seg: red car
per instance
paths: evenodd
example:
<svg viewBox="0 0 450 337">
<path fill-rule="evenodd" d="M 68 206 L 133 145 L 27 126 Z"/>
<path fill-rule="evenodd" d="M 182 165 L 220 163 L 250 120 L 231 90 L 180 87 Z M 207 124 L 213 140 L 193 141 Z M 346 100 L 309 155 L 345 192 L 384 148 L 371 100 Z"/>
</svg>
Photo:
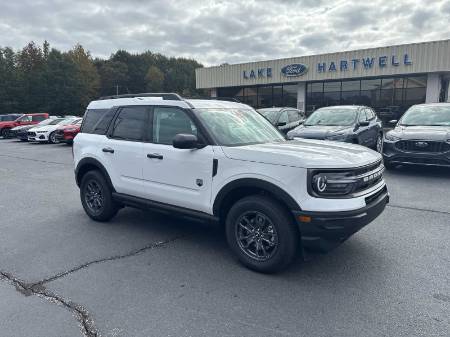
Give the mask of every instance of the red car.
<svg viewBox="0 0 450 337">
<path fill-rule="evenodd" d="M 28 125 L 32 125 L 37 124 L 42 121 L 49 118 L 49 113 L 34 113 L 32 114 L 25 114 L 18 118 L 12 121 L 4 121 L 0 122 L 0 135 L 4 138 L 11 138 L 12 136 L 11 129 L 18 126 Z"/>
<path fill-rule="evenodd" d="M 82 118 L 75 120 L 72 124 L 59 127 L 56 132 L 56 139 L 60 142 L 64 142 L 68 144 L 72 144 L 75 137 L 80 131 L 82 120 Z"/>
</svg>

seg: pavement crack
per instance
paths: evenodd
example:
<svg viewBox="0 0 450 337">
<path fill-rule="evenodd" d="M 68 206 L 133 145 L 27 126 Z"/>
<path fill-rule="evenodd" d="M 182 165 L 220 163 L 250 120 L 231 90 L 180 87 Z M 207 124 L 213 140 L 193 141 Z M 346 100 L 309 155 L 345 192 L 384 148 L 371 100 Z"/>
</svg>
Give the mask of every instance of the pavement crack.
<svg viewBox="0 0 450 337">
<path fill-rule="evenodd" d="M 50 277 L 44 279 L 38 282 L 32 284 L 32 286 L 42 286 L 45 284 L 56 280 L 78 271 L 89 267 L 92 265 L 101 263 L 106 262 L 118 260 L 130 257 L 135 256 L 146 251 L 161 247 L 169 244 L 187 236 L 179 236 L 173 238 L 149 244 L 143 247 L 129 252 L 124 254 L 112 256 L 91 261 L 75 267 L 69 270 L 62 272 Z"/>
<path fill-rule="evenodd" d="M 97 331 L 88 311 L 82 306 L 60 296 L 50 291 L 43 286 L 27 283 L 15 277 L 11 274 L 0 270 L 0 280 L 6 280 L 15 286 L 16 290 L 25 296 L 30 296 L 34 295 L 45 299 L 50 302 L 64 307 L 73 313 L 76 317 L 80 325 L 82 333 L 86 337 L 100 337 L 100 335 Z"/>
<path fill-rule="evenodd" d="M 0 157 L 4 157 L 18 159 L 31 161 L 45 163 L 61 165 L 66 166 L 72 166 L 72 164 L 70 164 L 58 162 L 49 161 L 37 159 L 20 157 L 16 156 L 0 154 Z"/>
<path fill-rule="evenodd" d="M 428 209 L 421 208 L 406 206 L 392 204 L 388 204 L 387 207 L 394 208 L 409 210 L 419 211 L 424 212 L 430 212 L 439 214 L 450 215 L 450 212 L 446 211 L 443 211 Z"/>
</svg>

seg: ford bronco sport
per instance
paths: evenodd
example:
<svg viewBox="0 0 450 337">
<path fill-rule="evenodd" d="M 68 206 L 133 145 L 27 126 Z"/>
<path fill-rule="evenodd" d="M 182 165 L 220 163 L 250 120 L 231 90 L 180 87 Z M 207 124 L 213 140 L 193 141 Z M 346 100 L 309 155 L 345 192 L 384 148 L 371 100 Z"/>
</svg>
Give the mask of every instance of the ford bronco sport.
<svg viewBox="0 0 450 337">
<path fill-rule="evenodd" d="M 310 248 L 329 251 L 376 218 L 384 209 L 390 198 L 382 175 L 383 167 L 380 153 L 357 145 L 315 140 L 288 140 L 273 126 L 252 108 L 244 104 L 229 101 L 184 99 L 175 94 L 138 94 L 106 98 L 91 102 L 87 109 L 80 132 L 74 140 L 75 174 L 83 207 L 88 216 L 97 221 L 108 221 L 124 206 L 157 209 L 218 222 L 224 225 L 228 243 L 235 256 L 246 266 L 254 270 L 267 273 L 279 271 L 290 264 L 298 252 Z"/>
</svg>

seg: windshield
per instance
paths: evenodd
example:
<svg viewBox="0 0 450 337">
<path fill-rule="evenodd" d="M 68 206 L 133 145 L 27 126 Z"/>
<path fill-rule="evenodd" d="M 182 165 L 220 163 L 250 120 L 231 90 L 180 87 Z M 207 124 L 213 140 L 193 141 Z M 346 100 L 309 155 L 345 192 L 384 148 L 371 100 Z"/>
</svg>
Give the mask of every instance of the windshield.
<svg viewBox="0 0 450 337">
<path fill-rule="evenodd" d="M 40 126 L 48 125 L 53 121 L 55 120 L 51 118 L 49 119 L 47 119 L 37 124 Z"/>
<path fill-rule="evenodd" d="M 61 118 L 56 118 L 58 119 L 53 119 L 51 122 L 50 121 L 48 125 L 57 125 L 63 122 L 65 120 Z"/>
<path fill-rule="evenodd" d="M 254 110 L 248 109 L 228 109 L 213 108 L 209 109 L 194 109 L 199 118 L 205 125 L 219 144 L 225 146 L 232 146 L 284 141 L 285 139 L 281 133 L 267 120 Z"/>
<path fill-rule="evenodd" d="M 424 105 L 422 106 L 414 106 L 407 110 L 407 111 L 401 119 L 400 121 L 400 125 L 405 126 L 417 126 L 415 125 L 424 126 L 450 126 L 450 105 L 434 106 L 428 106 Z"/>
<path fill-rule="evenodd" d="M 280 111 L 279 109 L 258 109 L 260 110 L 256 110 L 273 124 L 277 121 Z"/>
<path fill-rule="evenodd" d="M 304 124 L 306 126 L 320 125 L 333 126 L 348 126 L 354 124 L 357 116 L 357 109 L 332 109 L 322 108 L 315 111 L 312 115 L 308 117 Z"/>
</svg>

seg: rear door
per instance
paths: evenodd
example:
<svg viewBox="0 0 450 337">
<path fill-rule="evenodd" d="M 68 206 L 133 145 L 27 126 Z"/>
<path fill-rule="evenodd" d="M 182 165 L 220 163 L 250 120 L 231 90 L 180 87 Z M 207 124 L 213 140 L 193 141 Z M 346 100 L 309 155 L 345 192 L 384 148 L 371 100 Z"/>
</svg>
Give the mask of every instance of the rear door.
<svg viewBox="0 0 450 337">
<path fill-rule="evenodd" d="M 137 196 L 143 197 L 142 171 L 143 157 L 143 142 L 145 138 L 145 132 L 148 121 L 148 115 L 149 109 L 144 106 L 128 106 L 119 108 L 114 119 L 111 124 L 108 131 L 107 138 L 102 145 L 102 161 L 105 165 L 109 173 L 114 186 L 117 192 Z"/>
<path fill-rule="evenodd" d="M 155 106 L 151 115 L 152 132 L 149 136 L 149 142 L 144 144 L 144 155 L 143 173 L 146 198 L 168 204 L 209 213 L 210 205 L 213 163 L 213 151 L 212 146 L 208 145 L 200 149 L 177 149 L 173 147 L 172 142 L 175 135 L 182 133 L 196 135 L 200 140 L 204 139 L 195 121 L 187 110 L 176 107 L 162 107 Z"/>
</svg>

